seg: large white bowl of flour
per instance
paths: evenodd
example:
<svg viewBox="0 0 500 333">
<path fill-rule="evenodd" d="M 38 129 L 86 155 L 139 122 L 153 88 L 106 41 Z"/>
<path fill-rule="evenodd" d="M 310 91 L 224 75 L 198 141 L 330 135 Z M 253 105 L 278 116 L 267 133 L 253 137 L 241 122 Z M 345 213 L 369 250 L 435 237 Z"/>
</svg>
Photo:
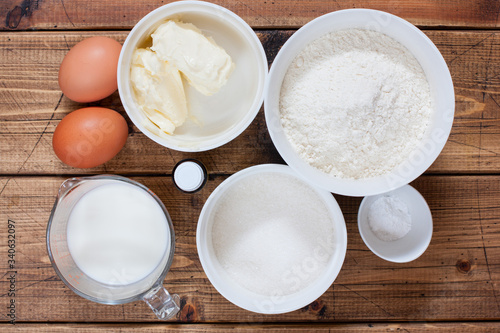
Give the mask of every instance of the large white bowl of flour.
<svg viewBox="0 0 500 333">
<path fill-rule="evenodd" d="M 290 312 L 306 306 L 321 296 L 332 285 L 340 270 L 346 254 L 347 236 L 345 222 L 340 208 L 330 192 L 314 187 L 300 177 L 287 165 L 265 164 L 245 169 L 229 177 L 214 190 L 206 202 L 200 214 L 196 235 L 198 254 L 205 273 L 214 287 L 228 300 L 239 307 L 256 313 L 273 314 Z"/>
<path fill-rule="evenodd" d="M 284 44 L 273 63 L 266 83 L 264 102 L 267 126 L 274 144 L 285 161 L 299 174 L 315 185 L 335 193 L 352 196 L 376 195 L 401 187 L 421 175 L 436 159 L 447 141 L 453 122 L 455 103 L 453 85 L 448 68 L 438 49 L 424 33 L 408 22 L 398 17 L 384 12 L 365 9 L 349 9 L 326 14 L 303 26 Z"/>
</svg>

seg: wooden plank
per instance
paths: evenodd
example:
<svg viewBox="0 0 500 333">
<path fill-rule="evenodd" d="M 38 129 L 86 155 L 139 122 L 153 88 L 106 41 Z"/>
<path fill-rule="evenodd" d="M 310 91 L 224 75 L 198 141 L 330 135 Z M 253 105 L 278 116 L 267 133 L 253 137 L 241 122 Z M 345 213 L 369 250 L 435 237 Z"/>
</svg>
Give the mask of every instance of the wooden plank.
<svg viewBox="0 0 500 333">
<path fill-rule="evenodd" d="M 427 332 L 482 333 L 497 332 L 500 328 L 499 323 L 493 322 L 452 322 L 450 323 L 399 323 L 389 324 L 385 323 L 369 324 L 321 324 L 313 326 L 309 324 L 287 325 L 238 325 L 230 324 L 226 325 L 216 324 L 181 325 L 177 324 L 26 324 L 6 325 L 0 326 L 0 332 L 31 332 L 36 331 L 42 333 L 46 332 L 50 333 L 57 332 L 104 332 L 117 331 L 125 333 L 128 332 L 138 332 L 161 333 L 171 330 L 179 330 L 185 332 L 201 333 L 206 332 L 262 332 L 271 333 L 294 332 L 330 332 L 334 330 L 345 332 L 368 332 L 372 333 L 399 332 L 399 331 L 416 333 Z"/>
<path fill-rule="evenodd" d="M 475 27 L 488 28 L 498 27 L 498 19 L 499 3 L 493 0 L 481 0 L 472 2 L 455 0 L 392 1 L 374 0 L 376 1 L 361 0 L 353 2 L 344 0 L 332 1 L 327 0 L 303 1 L 286 0 L 274 1 L 261 0 L 251 1 L 218 0 L 213 2 L 228 8 L 240 16 L 254 28 L 268 28 L 275 27 L 296 28 L 323 14 L 342 9 L 355 8 L 367 8 L 376 9 L 392 13 L 408 20 L 414 24 L 425 26 Z M 2 21 L 1 30 L 16 29 L 20 30 L 35 29 L 129 29 L 147 13 L 171 1 L 133 1 L 129 0 L 121 1 L 113 0 L 104 2 L 81 0 L 67 1 L 49 0 L 43 1 L 21 0 L 6 0 L 0 9 L 0 17 Z"/>
<path fill-rule="evenodd" d="M 53 132 L 62 117 L 71 111 L 87 105 L 73 102 L 61 94 L 57 82 L 58 66 L 68 49 L 82 39 L 94 35 L 106 35 L 123 42 L 127 32 L 109 32 L 21 33 L 0 33 L 0 153 L 0 174 L 68 174 L 83 173 L 156 174 L 170 173 L 176 162 L 187 157 L 198 157 L 214 173 L 233 173 L 241 168 L 256 164 L 281 161 L 268 135 L 262 110 L 248 129 L 234 141 L 220 148 L 208 152 L 192 154 L 178 152 L 164 148 L 150 140 L 129 123 L 132 131 L 125 147 L 114 159 L 102 166 L 86 170 L 75 169 L 62 164 L 53 153 L 51 142 Z M 450 139 L 442 153 L 429 171 L 433 173 L 497 173 L 500 167 L 500 33 L 485 31 L 466 32 L 460 31 L 427 31 L 428 36 L 434 41 L 448 63 L 454 81 L 456 96 L 456 116 Z M 280 47 L 293 31 L 262 31 L 258 34 L 268 54 L 269 63 L 273 60 Z M 115 109 L 125 115 L 117 92 L 110 97 L 91 105 L 99 105 Z"/>
<path fill-rule="evenodd" d="M 348 252 L 342 269 L 335 282 L 323 296 L 305 308 L 284 315 L 261 315 L 242 310 L 225 300 L 212 286 L 204 274 L 196 252 L 196 222 L 203 204 L 211 192 L 226 176 L 214 175 L 201 192 L 191 195 L 181 193 L 174 188 L 170 176 L 134 178 L 149 187 L 160 197 L 171 214 L 176 234 L 176 252 L 173 265 L 165 281 L 166 288 L 181 296 L 183 309 L 174 322 L 220 323 L 224 322 L 249 323 L 352 322 L 500 320 L 500 202 L 500 176 L 449 176 L 429 175 L 421 177 L 413 184 L 427 200 L 432 211 L 434 222 L 434 235 L 428 250 L 417 260 L 404 264 L 396 264 L 384 261 L 371 253 L 363 243 L 357 230 L 357 210 L 361 199 L 336 196 L 344 214 L 348 231 Z M 50 265 L 45 246 L 45 229 L 58 187 L 65 177 L 16 177 L 0 178 L 0 220 L 3 226 L 0 230 L 0 262 L 1 272 L 9 271 L 7 259 L 7 220 L 12 219 L 16 225 L 16 319 L 20 322 L 126 322 L 155 321 L 155 317 L 144 303 L 138 302 L 115 306 L 99 305 L 83 299 L 71 292 L 59 279 Z M 4 275 L 0 281 L 0 303 L 6 306 L 10 299 L 8 295 L 9 282 Z"/>
</svg>

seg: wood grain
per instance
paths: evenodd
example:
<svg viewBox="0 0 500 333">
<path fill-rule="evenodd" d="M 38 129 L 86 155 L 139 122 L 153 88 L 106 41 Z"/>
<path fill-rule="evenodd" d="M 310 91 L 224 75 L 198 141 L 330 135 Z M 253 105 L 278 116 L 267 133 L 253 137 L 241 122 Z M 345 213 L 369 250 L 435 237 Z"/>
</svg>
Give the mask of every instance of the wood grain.
<svg viewBox="0 0 500 333">
<path fill-rule="evenodd" d="M 360 324 L 330 324 L 308 325 L 304 324 L 288 325 L 237 325 L 229 324 L 225 325 L 217 324 L 212 325 L 202 324 L 193 325 L 175 324 L 20 324 L 5 326 L 0 326 L 0 332 L 31 332 L 36 331 L 42 333 L 47 332 L 51 333 L 56 332 L 104 332 L 117 331 L 125 333 L 128 332 L 138 332 L 161 333 L 172 330 L 179 330 L 185 332 L 202 333 L 210 331 L 221 332 L 257 332 L 276 333 L 291 332 L 295 333 L 300 332 L 329 332 L 333 331 L 350 332 L 364 332 L 375 333 L 398 332 L 407 332 L 412 333 L 427 332 L 480 333 L 493 333 L 498 332 L 499 324 L 491 322 L 477 323 L 452 322 L 450 323 L 422 323 Z"/>
<path fill-rule="evenodd" d="M 126 146 L 115 158 L 100 167 L 84 170 L 71 168 L 61 163 L 53 152 L 51 143 L 53 131 L 59 122 L 68 112 L 87 105 L 73 102 L 61 94 L 56 80 L 60 62 L 69 48 L 84 38 L 94 35 L 106 35 L 123 42 L 127 32 L 74 32 L 54 33 L 48 32 L 34 33 L 16 32 L 0 34 L 0 142 L 0 174 L 81 174 L 85 173 L 156 174 L 170 173 L 176 162 L 187 157 L 196 157 L 206 163 L 211 172 L 228 174 L 249 166 L 262 163 L 280 162 L 281 158 L 273 146 L 268 134 L 262 110 L 248 129 L 234 141 L 220 148 L 208 152 L 192 154 L 178 152 L 164 148 L 150 140 L 137 130 L 129 121 L 130 133 Z M 500 33 L 493 31 L 426 31 L 443 55 L 449 66 L 455 86 L 456 100 L 456 114 L 453 128 L 449 141 L 438 159 L 430 169 L 430 173 L 497 173 L 500 167 Z M 270 64 L 277 52 L 293 31 L 259 31 L 258 35 L 267 52 Z M 112 108 L 125 115 L 117 92 L 110 97 L 91 105 L 99 105 Z"/>
<path fill-rule="evenodd" d="M 385 11 L 399 16 L 417 25 L 439 27 L 495 28 L 499 25 L 498 15 L 500 7 L 500 2 L 493 0 L 477 0 L 473 1 L 449 0 L 398 1 L 368 0 L 353 1 L 339 0 L 335 1 L 325 0 L 302 1 L 288 0 L 273 1 L 265 0 L 247 1 L 217 0 L 211 2 L 221 5 L 234 12 L 255 28 L 297 28 L 319 16 L 337 10 L 353 8 L 367 8 Z M 119 0 L 100 1 L 76 0 L 70 1 L 48 0 L 43 1 L 29 0 L 4 0 L 0 8 L 1 30 L 66 29 L 130 29 L 145 15 L 151 11 L 173 1 Z M 374 18 L 375 22 L 380 18 Z"/>
<path fill-rule="evenodd" d="M 23 0 L 3 0 L 0 6 L 0 228 L 0 306 L 0 332 L 81 332 L 136 331 L 155 332 L 175 330 L 190 332 L 218 331 L 321 332 L 336 330 L 348 332 L 500 332 L 500 37 L 499 26 L 500 0 L 353 1 L 338 0 L 278 1 L 261 0 L 251 1 L 218 0 L 212 1 L 234 11 L 253 27 L 264 46 L 270 64 L 285 41 L 301 26 L 322 14 L 346 8 L 373 8 L 393 13 L 421 27 L 442 53 L 449 67 L 455 87 L 456 107 L 454 125 L 446 147 L 427 173 L 411 184 L 424 195 L 432 211 L 434 225 L 432 243 L 421 257 L 411 263 L 395 264 L 379 259 L 363 243 L 357 228 L 357 212 L 361 199 L 335 196 L 345 216 L 348 233 L 348 251 L 341 271 L 335 282 L 318 300 L 299 310 L 284 315 L 259 315 L 238 308 L 221 296 L 213 287 L 203 271 L 196 251 L 196 229 L 198 216 L 208 196 L 230 174 L 258 163 L 284 163 L 270 140 L 262 109 L 248 129 L 230 143 L 206 153 L 183 153 L 163 148 L 139 132 L 126 116 L 117 93 L 99 102 L 88 104 L 73 103 L 60 92 L 57 81 L 60 62 L 71 47 L 86 37 L 104 35 L 123 42 L 133 25 L 147 13 L 171 1 Z M 159 322 L 143 301 L 114 306 L 93 303 L 77 296 L 64 285 L 50 264 L 46 248 L 46 227 L 59 185 L 70 176 L 103 173 L 124 174 L 150 187 L 165 204 L 172 217 L 176 234 L 175 260 L 164 282 L 169 291 L 180 294 L 182 311 L 170 322 Z M 129 137 L 123 150 L 107 164 L 91 169 L 76 169 L 63 165 L 52 152 L 52 135 L 58 123 L 69 112 L 88 105 L 99 105 L 115 109 L 125 116 L 129 125 Z M 210 174 L 209 182 L 201 192 L 191 195 L 176 191 L 170 176 L 175 163 L 187 157 L 197 158 L 206 164 Z M 16 272 L 16 325 L 8 324 L 6 308 L 10 301 L 8 279 L 13 268 Z M 8 219 L 16 223 L 16 261 L 12 270 L 8 263 Z"/>
<path fill-rule="evenodd" d="M 207 197 L 226 176 L 213 175 L 207 185 L 201 192 L 191 195 L 177 191 L 168 176 L 133 178 L 149 187 L 165 204 L 172 218 L 176 235 L 176 252 L 173 265 L 165 281 L 166 288 L 181 295 L 183 310 L 174 321 L 181 322 L 214 323 L 230 322 L 234 323 L 351 322 L 496 320 L 500 314 L 500 218 L 500 176 L 446 176 L 434 175 L 422 176 L 413 184 L 427 200 L 433 214 L 434 230 L 432 241 L 427 251 L 415 261 L 404 264 L 396 264 L 384 261 L 370 252 L 361 240 L 357 228 L 357 210 L 361 199 L 336 196 L 344 215 L 348 231 L 348 252 L 342 269 L 333 286 L 316 301 L 302 309 L 284 315 L 261 315 L 242 310 L 225 300 L 211 285 L 203 271 L 197 255 L 195 238 L 198 215 Z M 64 177 L 16 177 L 0 178 L 0 221 L 5 224 L 0 231 L 0 270 L 7 273 L 7 219 L 16 221 L 16 313 L 18 322 L 144 322 L 155 321 L 155 317 L 144 303 L 138 302 L 115 306 L 100 305 L 80 298 L 68 289 L 54 272 L 47 255 L 45 241 L 45 230 L 57 190 Z M 0 298 L 6 306 L 9 283 L 5 276 L 0 280 Z"/>
</svg>

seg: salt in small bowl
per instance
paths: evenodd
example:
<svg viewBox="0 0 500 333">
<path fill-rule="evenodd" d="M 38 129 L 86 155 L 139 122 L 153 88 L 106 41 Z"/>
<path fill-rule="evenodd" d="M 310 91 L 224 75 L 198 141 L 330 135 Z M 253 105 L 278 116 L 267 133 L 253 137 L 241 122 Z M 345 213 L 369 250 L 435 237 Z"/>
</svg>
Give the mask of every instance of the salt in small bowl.
<svg viewBox="0 0 500 333">
<path fill-rule="evenodd" d="M 431 241 L 433 229 L 433 225 L 431 212 L 423 196 L 415 189 L 411 185 L 406 185 L 395 190 L 386 193 L 373 196 L 367 196 L 362 201 L 358 211 L 358 226 L 359 232 L 364 242 L 371 251 L 381 258 L 391 262 L 402 263 L 413 261 L 423 254 Z M 368 220 L 368 214 L 370 206 L 378 199 L 383 196 L 392 196 L 396 197 L 406 204 L 411 216 L 411 228 L 409 232 L 401 238 L 394 241 L 388 242 L 380 240 L 374 233 L 370 227 Z"/>
</svg>

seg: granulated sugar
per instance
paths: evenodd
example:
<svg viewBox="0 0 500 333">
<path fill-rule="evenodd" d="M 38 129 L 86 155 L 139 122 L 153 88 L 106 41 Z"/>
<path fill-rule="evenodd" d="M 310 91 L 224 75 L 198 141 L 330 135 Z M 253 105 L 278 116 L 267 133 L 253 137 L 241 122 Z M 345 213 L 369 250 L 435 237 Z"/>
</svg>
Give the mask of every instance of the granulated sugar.
<svg viewBox="0 0 500 333">
<path fill-rule="evenodd" d="M 422 139 L 429 122 L 431 111 L 431 101 L 429 85 L 420 64 L 406 48 L 392 38 L 378 32 L 359 29 L 350 29 L 327 34 L 312 42 L 299 53 L 290 66 L 284 78 L 280 95 L 280 109 L 283 128 L 288 139 L 301 158 L 320 170 L 337 177 L 357 179 L 379 176 L 387 173 L 406 160 Z"/>
<path fill-rule="evenodd" d="M 246 289 L 265 296 L 288 295 L 298 291 L 313 283 L 323 271 L 333 252 L 334 246 L 333 242 L 334 230 L 333 223 L 323 199 L 307 185 L 294 177 L 277 173 L 251 175 L 241 180 L 225 193 L 214 209 L 213 216 L 214 223 L 212 231 L 213 246 L 217 259 L 230 277 Z"/>
</svg>

